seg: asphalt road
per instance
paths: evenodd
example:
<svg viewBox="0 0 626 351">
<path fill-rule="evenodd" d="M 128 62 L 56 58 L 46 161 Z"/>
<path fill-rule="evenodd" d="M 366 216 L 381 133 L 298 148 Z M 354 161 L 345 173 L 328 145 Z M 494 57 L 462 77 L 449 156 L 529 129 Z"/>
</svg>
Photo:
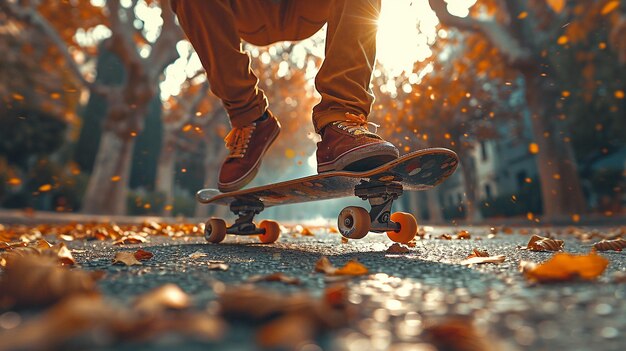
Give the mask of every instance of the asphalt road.
<svg viewBox="0 0 626 351">
<path fill-rule="evenodd" d="M 254 275 L 280 272 L 301 279 L 302 285 L 295 286 L 278 283 L 257 283 L 256 286 L 283 292 L 305 291 L 318 297 L 328 283 L 323 274 L 313 272 L 314 263 L 324 254 L 338 267 L 354 258 L 368 267 L 370 275 L 349 279 L 349 301 L 358 307 L 359 319 L 347 326 L 324 333 L 317 341 L 320 349 L 347 350 L 428 350 L 420 346 L 420 331 L 426 321 L 448 316 L 467 318 L 499 345 L 495 349 L 524 350 L 623 350 L 626 343 L 626 284 L 612 282 L 613 272 L 626 271 L 626 260 L 623 252 L 602 252 L 610 262 L 606 272 L 595 282 L 580 281 L 552 284 L 529 284 L 518 269 L 520 260 L 543 262 L 553 254 L 549 252 L 535 252 L 518 249 L 527 243 L 530 235 L 500 233 L 490 239 L 489 228 L 459 228 L 437 227 L 429 231 L 430 239 L 420 240 L 407 254 L 390 254 L 385 251 L 392 244 L 385 236 L 371 233 L 364 239 L 342 243 L 340 235 L 313 229 L 314 236 L 284 233 L 274 245 L 259 245 L 255 238 L 229 236 L 221 245 L 208 244 L 200 237 L 181 239 L 154 237 L 142 244 L 116 246 L 109 241 L 68 241 L 80 268 L 88 270 L 103 270 L 108 273 L 100 283 L 101 291 L 112 298 L 126 300 L 166 283 L 175 283 L 192 296 L 196 308 L 201 309 L 211 305 L 216 298 L 215 284 L 238 285 Z M 257 348 L 252 337 L 255 326 L 235 320 L 225 337 L 218 344 L 204 344 L 184 339 L 163 338 L 139 344 L 117 345 L 114 349 L 198 349 L 243 350 Z M 142 248 L 155 254 L 140 266 L 111 265 L 111 260 L 117 251 Z M 506 255 L 504 263 L 467 266 L 459 264 L 475 248 L 486 250 L 492 255 Z M 588 253 L 592 244 L 564 234 L 565 252 Z M 436 239 L 442 232 L 454 234 L 461 229 L 468 229 L 472 237 L 468 240 L 446 240 Z M 207 270 L 207 260 L 225 261 L 230 267 L 225 271 Z M 191 258 L 193 252 L 206 253 L 205 257 Z M 534 228 L 537 233 L 546 233 Z"/>
</svg>

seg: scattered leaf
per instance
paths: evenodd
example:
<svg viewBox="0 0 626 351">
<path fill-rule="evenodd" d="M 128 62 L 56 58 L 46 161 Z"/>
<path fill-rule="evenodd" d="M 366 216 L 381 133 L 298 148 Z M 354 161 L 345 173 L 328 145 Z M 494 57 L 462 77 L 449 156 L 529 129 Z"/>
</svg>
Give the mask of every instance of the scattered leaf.
<svg viewBox="0 0 626 351">
<path fill-rule="evenodd" d="M 530 239 L 525 249 L 535 251 L 563 251 L 564 241 L 541 236 L 537 235 L 533 235 Z"/>
<path fill-rule="evenodd" d="M 565 0 L 547 0 L 547 3 L 552 9 L 555 13 L 560 13 L 563 9 L 565 5 Z"/>
<path fill-rule="evenodd" d="M 458 232 L 456 236 L 456 239 L 470 239 L 471 237 L 470 232 L 466 230 L 462 230 Z"/>
<path fill-rule="evenodd" d="M 291 277 L 279 272 L 267 275 L 255 275 L 250 277 L 247 281 L 252 283 L 261 282 L 279 282 L 292 285 L 300 285 L 301 283 L 300 279 L 293 277 Z"/>
<path fill-rule="evenodd" d="M 442 234 L 437 238 L 444 240 L 450 240 L 452 239 L 451 235 L 447 234 L 448 233 L 444 233 Z"/>
<path fill-rule="evenodd" d="M 208 265 L 208 269 L 210 270 L 214 270 L 225 271 L 229 269 L 229 265 L 226 264 L 222 262 L 209 262 Z"/>
<path fill-rule="evenodd" d="M 489 257 L 489 254 L 485 251 L 474 248 L 472 251 L 472 253 L 466 258 L 469 259 L 475 257 Z"/>
<path fill-rule="evenodd" d="M 315 272 L 318 272 L 328 274 L 334 274 L 334 272 L 338 269 L 332 265 L 332 264 L 326 256 L 322 256 L 316 263 L 314 268 Z"/>
<path fill-rule="evenodd" d="M 425 340 L 433 344 L 437 350 L 480 351 L 494 351 L 499 349 L 493 345 L 493 340 L 488 339 L 484 334 L 474 327 L 471 320 L 460 318 L 450 318 L 427 326 L 424 330 Z"/>
<path fill-rule="evenodd" d="M 136 234 L 130 234 L 124 236 L 118 240 L 114 242 L 115 245 L 130 244 L 135 244 L 148 242 L 146 238 L 140 235 Z"/>
<path fill-rule="evenodd" d="M 405 246 L 398 243 L 393 243 L 386 251 L 387 253 L 396 254 L 401 254 L 408 253 L 410 252 L 409 248 Z"/>
<path fill-rule="evenodd" d="M 506 256 L 502 255 L 498 255 L 496 256 L 478 257 L 474 257 L 466 259 L 460 262 L 461 265 L 484 264 L 485 263 L 500 263 L 504 262 Z"/>
<path fill-rule="evenodd" d="M 619 7 L 620 1 L 618 0 L 613 0 L 606 3 L 601 10 L 601 15 L 606 15 L 610 13 L 614 10 Z"/>
<path fill-rule="evenodd" d="M 336 275 L 344 275 L 355 276 L 364 275 L 368 273 L 368 269 L 362 264 L 355 260 L 350 260 L 342 267 L 336 270 L 333 274 Z"/>
<path fill-rule="evenodd" d="M 134 305 L 135 309 L 149 313 L 153 313 L 167 309 L 177 309 L 175 310 L 185 309 L 189 307 L 191 303 L 191 299 L 181 288 L 174 284 L 166 284 L 148 292 L 140 296 L 135 300 Z"/>
<path fill-rule="evenodd" d="M 587 280 L 593 280 L 603 273 L 608 264 L 608 260 L 603 257 L 593 253 L 585 255 L 576 255 L 565 253 L 556 253 L 548 260 L 541 264 L 525 261 L 521 261 L 520 266 L 521 270 L 524 275 L 529 281 L 544 282 L 567 281 L 579 278 Z"/>
<path fill-rule="evenodd" d="M 277 349 L 291 349 L 295 350 L 306 341 L 310 341 L 314 338 L 316 331 L 315 320 L 308 316 L 295 313 L 291 313 L 262 325 L 258 330 L 256 334 L 256 341 L 258 345 L 264 349 Z"/>
<path fill-rule="evenodd" d="M 343 267 L 339 268 L 334 267 L 326 256 L 323 256 L 316 262 L 314 270 L 318 272 L 324 273 L 328 275 L 343 275 L 354 276 L 363 275 L 368 273 L 368 269 L 362 264 L 355 260 L 351 260 L 346 263 Z"/>
<path fill-rule="evenodd" d="M 189 255 L 189 258 L 193 259 L 197 259 L 202 257 L 206 257 L 207 255 L 206 253 L 199 251 L 197 251 Z"/>
<path fill-rule="evenodd" d="M 150 259 L 154 256 L 151 252 L 143 250 L 144 249 L 138 249 L 134 254 L 135 258 L 139 261 L 149 260 Z"/>
<path fill-rule="evenodd" d="M 609 240 L 603 240 L 599 242 L 593 244 L 593 248 L 598 251 L 606 251 L 610 250 L 617 251 L 622 251 L 625 247 L 626 249 L 626 241 L 625 239 L 617 238 L 619 239 Z"/>
<path fill-rule="evenodd" d="M 63 266 L 58 266 L 57 258 L 29 254 L 25 255 L 10 255 L 5 257 L 6 265 L 3 273 L 0 277 L 0 307 L 35 307 L 49 305 L 73 294 L 94 294 L 98 292 L 96 282 L 101 276 L 101 272 L 87 272 L 79 270 L 70 270 Z"/>
<path fill-rule="evenodd" d="M 141 265 L 141 262 L 138 261 L 133 252 L 125 251 L 120 251 L 122 252 L 117 252 L 113 260 L 113 264 L 123 264 L 127 266 L 137 265 Z"/>
</svg>

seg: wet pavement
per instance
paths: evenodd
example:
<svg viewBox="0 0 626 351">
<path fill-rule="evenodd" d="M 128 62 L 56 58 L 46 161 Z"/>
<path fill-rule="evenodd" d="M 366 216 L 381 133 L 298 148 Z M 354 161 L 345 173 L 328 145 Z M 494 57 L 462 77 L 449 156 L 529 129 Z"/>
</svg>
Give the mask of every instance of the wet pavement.
<svg viewBox="0 0 626 351">
<path fill-rule="evenodd" d="M 101 291 L 112 298 L 129 300 L 151 289 L 167 283 L 175 283 L 193 297 L 194 306 L 200 310 L 215 306 L 216 291 L 228 286 L 241 284 L 254 275 L 280 272 L 300 279 L 303 284 L 295 286 L 278 283 L 255 283 L 256 287 L 287 293 L 306 291 L 316 298 L 329 283 L 323 274 L 313 272 L 315 262 L 324 254 L 338 267 L 355 258 L 369 269 L 370 275 L 348 279 L 348 302 L 357 307 L 358 318 L 346 326 L 325 332 L 314 343 L 301 348 L 307 350 L 432 350 L 424 341 L 424 329 L 433 321 L 454 317 L 471 324 L 486 337 L 495 350 L 622 350 L 626 342 L 626 284 L 613 282 L 613 273 L 626 270 L 626 253 L 609 251 L 600 253 L 611 262 L 603 275 L 594 282 L 579 281 L 551 284 L 529 284 L 519 271 L 520 260 L 546 261 L 553 253 L 522 250 L 532 233 L 546 234 L 540 229 L 515 230 L 513 234 L 498 233 L 494 237 L 486 227 L 437 227 L 426 229 L 430 238 L 420 240 L 405 254 L 392 254 L 385 252 L 392 242 L 383 235 L 370 233 L 366 238 L 342 243 L 341 236 L 324 229 L 313 229 L 313 236 L 307 236 L 297 233 L 284 233 L 274 245 L 258 245 L 256 238 L 228 236 L 221 245 L 208 244 L 200 237 L 177 239 L 151 237 L 148 243 L 117 246 L 108 241 L 69 241 L 79 267 L 88 270 L 103 270 L 108 273 L 100 283 Z M 253 325 L 235 320 L 221 342 L 208 344 L 172 337 L 140 344 L 118 345 L 117 349 L 205 349 L 209 346 L 222 350 L 256 349 Z M 115 252 L 138 248 L 152 252 L 155 256 L 139 266 L 110 265 Z M 506 255 L 504 263 L 467 266 L 459 264 L 475 247 L 494 255 Z M 557 238 L 565 239 L 565 252 L 586 253 L 590 251 L 592 242 L 583 242 L 573 236 L 565 234 Z M 461 229 L 467 229 L 472 237 L 467 240 L 444 240 L 436 238 L 443 233 L 455 234 Z M 208 270 L 208 260 L 224 261 L 230 267 L 225 271 Z M 189 257 L 196 251 L 207 255 L 195 258 Z"/>
</svg>

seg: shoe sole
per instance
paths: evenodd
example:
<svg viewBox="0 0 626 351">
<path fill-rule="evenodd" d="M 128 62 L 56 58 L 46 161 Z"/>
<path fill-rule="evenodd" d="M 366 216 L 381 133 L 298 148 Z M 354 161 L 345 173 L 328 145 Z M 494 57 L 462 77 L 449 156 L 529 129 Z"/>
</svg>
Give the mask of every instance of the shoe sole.
<svg viewBox="0 0 626 351">
<path fill-rule="evenodd" d="M 263 157 L 269 148 L 274 142 L 278 136 L 280 132 L 280 128 L 278 128 L 272 137 L 269 143 L 267 143 L 265 148 L 262 152 L 254 166 L 243 176 L 237 180 L 229 183 L 224 183 L 218 182 L 218 190 L 224 193 L 239 190 L 251 182 L 256 176 L 258 172 L 262 162 Z"/>
<path fill-rule="evenodd" d="M 370 144 L 352 149 L 346 152 L 333 161 L 318 165 L 318 173 L 322 173 L 334 171 L 353 171 L 358 172 L 370 170 L 377 167 L 394 160 L 399 157 L 399 152 L 390 142 L 381 142 L 374 144 Z"/>
</svg>

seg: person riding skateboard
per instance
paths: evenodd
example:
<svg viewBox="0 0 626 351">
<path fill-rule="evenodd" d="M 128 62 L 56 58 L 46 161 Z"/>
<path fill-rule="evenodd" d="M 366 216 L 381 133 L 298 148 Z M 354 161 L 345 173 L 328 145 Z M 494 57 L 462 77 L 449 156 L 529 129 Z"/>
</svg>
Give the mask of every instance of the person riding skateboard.
<svg viewBox="0 0 626 351">
<path fill-rule="evenodd" d="M 296 41 L 308 38 L 327 23 L 324 61 L 315 79 L 315 85 L 322 99 L 313 109 L 312 118 L 315 131 L 322 136 L 317 146 L 317 169 L 318 173 L 341 170 L 367 170 L 398 158 L 399 153 L 396 147 L 368 129 L 368 117 L 374 97 L 369 87 L 375 59 L 377 22 L 381 0 L 172 0 L 172 6 L 181 26 L 198 55 L 205 70 L 212 91 L 222 102 L 228 114 L 232 128 L 225 139 L 229 152 L 220 169 L 218 185 L 219 191 L 226 192 L 240 189 L 249 183 L 257 173 L 264 155 L 279 133 L 281 124 L 268 108 L 268 102 L 264 93 L 258 86 L 258 79 L 250 67 L 250 56 L 242 50 L 241 39 L 261 47 L 280 41 Z"/>
</svg>

